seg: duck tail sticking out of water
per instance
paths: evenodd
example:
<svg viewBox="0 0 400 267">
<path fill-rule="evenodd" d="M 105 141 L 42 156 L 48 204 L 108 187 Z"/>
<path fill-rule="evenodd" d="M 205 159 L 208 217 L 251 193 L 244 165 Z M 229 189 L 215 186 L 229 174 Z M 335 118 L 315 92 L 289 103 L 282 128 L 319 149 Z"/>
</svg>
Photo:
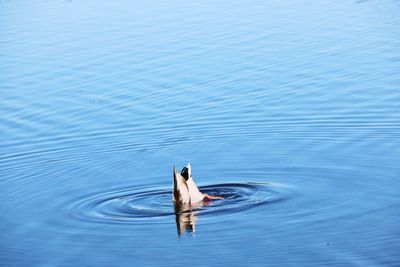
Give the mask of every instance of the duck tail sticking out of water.
<svg viewBox="0 0 400 267">
<path fill-rule="evenodd" d="M 206 199 L 210 200 L 215 199 L 223 199 L 223 197 L 215 196 L 210 196 L 207 194 L 202 194 L 198 188 L 191 174 L 192 172 L 190 163 L 185 167 L 184 167 L 180 173 L 176 170 L 176 166 L 174 166 L 173 173 L 173 199 L 175 203 L 188 204 L 193 204 L 198 203 Z"/>
<path fill-rule="evenodd" d="M 173 201 L 176 203 L 182 203 L 186 204 L 190 203 L 190 198 L 188 188 L 186 182 L 186 181 L 180 173 L 176 170 L 176 166 L 174 166 L 173 171 Z"/>
</svg>

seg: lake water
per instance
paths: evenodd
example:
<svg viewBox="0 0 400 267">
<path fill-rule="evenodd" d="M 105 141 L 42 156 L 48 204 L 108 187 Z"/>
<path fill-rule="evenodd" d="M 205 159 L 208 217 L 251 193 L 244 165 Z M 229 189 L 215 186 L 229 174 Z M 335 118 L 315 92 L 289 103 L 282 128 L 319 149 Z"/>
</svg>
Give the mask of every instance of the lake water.
<svg viewBox="0 0 400 267">
<path fill-rule="evenodd" d="M 1 217 L 0 266 L 400 266 L 400 2 L 393 0 L 371 1 L 196 1 L 48 1 L 2 0 L 0 4 L 0 211 Z M 203 192 L 222 196 L 226 199 L 186 207 L 173 207 L 171 191 L 173 166 L 183 167 L 189 162 L 193 165 L 193 176 Z"/>
</svg>

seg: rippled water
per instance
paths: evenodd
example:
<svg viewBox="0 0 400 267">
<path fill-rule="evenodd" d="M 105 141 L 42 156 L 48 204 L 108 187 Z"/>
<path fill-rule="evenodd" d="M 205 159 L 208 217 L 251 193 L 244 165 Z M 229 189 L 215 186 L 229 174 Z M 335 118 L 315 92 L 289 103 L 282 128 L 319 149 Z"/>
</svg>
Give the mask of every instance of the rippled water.
<svg viewBox="0 0 400 267">
<path fill-rule="evenodd" d="M 400 261 L 399 231 L 400 175 L 400 6 L 398 1 L 179 1 L 0 1 L 0 175 L 1 217 L 0 266 L 349 266 L 398 266 Z M 175 208 L 171 200 L 172 167 L 186 165 L 189 161 L 193 167 L 193 176 L 203 192 L 222 196 L 226 199 Z"/>
</svg>

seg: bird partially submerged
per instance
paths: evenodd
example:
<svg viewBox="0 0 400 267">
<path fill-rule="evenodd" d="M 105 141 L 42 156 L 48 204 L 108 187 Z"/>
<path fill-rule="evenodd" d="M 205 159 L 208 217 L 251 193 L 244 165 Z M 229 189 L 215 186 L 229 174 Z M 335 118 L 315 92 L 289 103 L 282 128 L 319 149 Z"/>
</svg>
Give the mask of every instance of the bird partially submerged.
<svg viewBox="0 0 400 267">
<path fill-rule="evenodd" d="M 223 197 L 219 196 L 209 196 L 211 195 L 201 193 L 194 181 L 191 172 L 191 167 L 190 163 L 185 167 L 184 167 L 180 173 L 179 173 L 174 165 L 173 172 L 173 199 L 175 203 L 188 204 L 193 204 L 198 203 L 204 200 L 208 200 L 223 199 Z"/>
</svg>

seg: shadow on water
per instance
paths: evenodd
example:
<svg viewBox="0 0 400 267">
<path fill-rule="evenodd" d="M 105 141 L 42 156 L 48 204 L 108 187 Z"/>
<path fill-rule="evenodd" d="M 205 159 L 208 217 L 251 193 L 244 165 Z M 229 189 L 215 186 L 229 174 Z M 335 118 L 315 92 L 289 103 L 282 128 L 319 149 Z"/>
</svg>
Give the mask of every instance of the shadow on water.
<svg viewBox="0 0 400 267">
<path fill-rule="evenodd" d="M 189 204 L 185 204 L 175 203 L 174 206 L 177 231 L 179 238 L 185 231 L 188 233 L 193 233 L 196 231 L 197 215 L 196 209 L 203 207 L 203 203 L 199 203 L 191 205 Z"/>
<path fill-rule="evenodd" d="M 184 232 L 192 234 L 196 232 L 196 225 L 198 218 L 198 214 L 202 208 L 206 208 L 214 203 L 212 202 L 223 202 L 223 200 L 207 200 L 209 201 L 204 201 L 197 203 L 192 204 L 174 203 L 174 208 L 176 225 L 177 229 L 178 236 L 181 237 Z"/>
</svg>

